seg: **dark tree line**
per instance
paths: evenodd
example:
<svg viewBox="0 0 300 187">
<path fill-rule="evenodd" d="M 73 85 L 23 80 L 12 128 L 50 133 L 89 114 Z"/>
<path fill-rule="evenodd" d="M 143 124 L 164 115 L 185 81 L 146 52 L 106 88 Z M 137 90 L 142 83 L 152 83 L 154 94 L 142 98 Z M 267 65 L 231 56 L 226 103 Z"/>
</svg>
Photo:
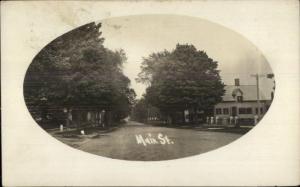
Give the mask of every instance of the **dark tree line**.
<svg viewBox="0 0 300 187">
<path fill-rule="evenodd" d="M 197 122 L 198 114 L 201 111 L 206 114 L 212 112 L 213 106 L 219 102 L 220 102 L 224 93 L 224 85 L 219 74 L 218 66 L 218 62 L 210 58 L 204 51 L 198 50 L 192 45 L 184 44 L 185 45 L 177 44 L 175 49 L 171 51 L 163 51 L 151 54 L 143 60 L 141 67 L 141 71 L 137 80 L 148 85 L 143 99 L 136 105 L 135 110 L 138 111 L 141 104 L 146 103 L 158 108 L 165 117 L 168 118 L 170 123 L 175 122 L 181 112 L 181 121 L 184 122 L 184 111 L 189 109 L 191 120 Z"/>
<path fill-rule="evenodd" d="M 104 39 L 101 35 L 100 29 L 101 24 L 90 23 L 69 32 L 54 40 L 41 50 L 34 59 L 27 71 L 24 83 L 24 95 L 27 106 L 34 108 L 38 108 L 42 105 L 52 106 L 65 107 L 69 110 L 77 106 L 97 107 L 99 111 L 104 110 L 108 111 L 113 119 L 117 121 L 126 117 L 129 113 L 136 94 L 133 89 L 129 88 L 130 80 L 123 73 L 122 66 L 126 61 L 126 56 L 124 50 L 113 51 L 104 47 Z"/>
</svg>

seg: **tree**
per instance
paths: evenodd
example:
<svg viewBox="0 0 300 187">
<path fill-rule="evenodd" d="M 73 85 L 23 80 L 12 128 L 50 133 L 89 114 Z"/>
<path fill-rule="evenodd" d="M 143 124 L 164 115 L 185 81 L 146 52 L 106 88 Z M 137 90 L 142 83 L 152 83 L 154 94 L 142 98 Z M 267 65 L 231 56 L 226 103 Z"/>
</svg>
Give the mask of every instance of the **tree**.
<svg viewBox="0 0 300 187">
<path fill-rule="evenodd" d="M 146 122 L 148 115 L 147 117 L 148 109 L 148 108 L 145 98 L 142 98 L 138 100 L 134 106 L 132 110 L 131 119 L 134 120 L 141 122 Z"/>
<path fill-rule="evenodd" d="M 194 114 L 194 120 L 198 122 L 197 113 L 199 110 L 206 111 L 212 109 L 215 104 L 221 101 L 224 92 L 224 85 L 221 80 L 219 73 L 219 70 L 217 70 L 218 62 L 208 57 L 208 55 L 203 51 L 197 50 L 193 45 L 183 44 L 185 45 L 177 44 L 175 49 L 170 52 L 166 51 L 151 54 L 148 58 L 144 58 L 141 67 L 141 72 L 137 80 L 148 85 L 145 98 L 152 105 L 157 107 L 173 121 L 174 117 L 178 111 L 182 111 L 182 116 L 184 116 L 184 110 L 191 110 Z"/>
<path fill-rule="evenodd" d="M 69 109 L 80 106 L 91 106 L 96 107 L 100 110 L 105 110 L 109 112 L 120 111 L 119 107 L 121 107 L 122 115 L 119 114 L 115 119 L 118 120 L 125 115 L 129 113 L 132 97 L 135 97 L 133 90 L 129 88 L 130 80 L 122 73 L 122 64 L 126 62 L 126 56 L 124 50 L 114 51 L 110 50 L 104 47 L 104 38 L 101 37 L 101 32 L 99 31 L 101 24 L 90 23 L 69 32 L 54 40 L 45 47 L 39 53 L 34 59 L 27 71 L 24 82 L 24 95 L 26 104 L 33 108 L 37 108 L 41 103 L 41 98 L 47 98 L 47 104 L 51 106 L 63 106 Z"/>
</svg>

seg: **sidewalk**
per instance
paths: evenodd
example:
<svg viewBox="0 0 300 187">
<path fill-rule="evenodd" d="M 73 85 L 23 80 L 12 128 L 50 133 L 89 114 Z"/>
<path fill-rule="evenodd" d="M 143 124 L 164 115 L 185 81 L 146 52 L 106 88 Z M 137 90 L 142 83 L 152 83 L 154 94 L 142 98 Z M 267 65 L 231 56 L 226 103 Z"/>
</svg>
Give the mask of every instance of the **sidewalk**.
<svg viewBox="0 0 300 187">
<path fill-rule="evenodd" d="M 254 127 L 255 126 L 242 126 L 242 125 L 238 127 L 232 125 L 228 126 L 222 125 L 214 125 L 204 124 L 199 130 L 205 131 L 222 132 L 236 133 L 240 134 L 244 134 L 246 133 Z"/>
<path fill-rule="evenodd" d="M 87 126 L 89 127 L 79 128 L 74 128 L 66 129 L 66 127 L 62 133 L 59 128 L 52 129 L 47 131 L 50 135 L 54 137 L 60 141 L 69 145 L 75 148 L 77 148 L 88 142 L 92 140 L 92 139 L 101 138 L 101 136 L 107 136 L 109 132 L 111 132 L 116 130 L 121 126 L 113 126 L 105 128 L 105 129 L 101 127 L 97 127 Z M 81 134 L 82 129 L 84 132 L 84 134 Z"/>
<path fill-rule="evenodd" d="M 206 124 L 192 125 L 187 125 L 189 124 L 181 125 L 174 125 L 156 124 L 150 124 L 148 125 L 157 126 L 170 128 L 183 129 L 194 129 L 198 131 L 203 131 L 220 132 L 227 132 L 231 133 L 244 134 L 246 133 L 254 127 L 256 126 L 245 126 L 241 125 L 238 127 L 233 126 L 235 125 L 224 125 L 208 124 L 204 123 Z"/>
</svg>

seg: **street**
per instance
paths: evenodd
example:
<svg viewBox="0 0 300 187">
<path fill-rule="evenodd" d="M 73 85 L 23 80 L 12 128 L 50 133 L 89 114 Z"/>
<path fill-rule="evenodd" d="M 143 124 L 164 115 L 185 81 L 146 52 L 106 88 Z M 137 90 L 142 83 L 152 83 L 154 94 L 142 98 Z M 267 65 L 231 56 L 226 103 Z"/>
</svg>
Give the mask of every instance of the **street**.
<svg viewBox="0 0 300 187">
<path fill-rule="evenodd" d="M 180 129 L 146 125 L 141 123 L 129 121 L 124 125 L 109 133 L 102 133 L 99 137 L 88 139 L 82 143 L 76 146 L 76 148 L 90 153 L 111 158 L 129 160 L 152 161 L 174 159 L 195 155 L 212 150 L 227 144 L 242 136 L 241 134 L 201 131 L 193 129 Z"/>
</svg>

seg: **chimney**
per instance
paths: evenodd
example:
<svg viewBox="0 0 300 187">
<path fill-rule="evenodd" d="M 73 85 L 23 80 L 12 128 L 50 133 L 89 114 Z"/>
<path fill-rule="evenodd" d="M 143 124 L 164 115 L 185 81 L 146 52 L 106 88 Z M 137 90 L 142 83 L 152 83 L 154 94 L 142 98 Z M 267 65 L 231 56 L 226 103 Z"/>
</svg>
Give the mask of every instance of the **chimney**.
<svg viewBox="0 0 300 187">
<path fill-rule="evenodd" d="M 236 78 L 234 79 L 235 83 L 235 86 L 240 86 L 240 82 L 238 78 Z"/>
</svg>

